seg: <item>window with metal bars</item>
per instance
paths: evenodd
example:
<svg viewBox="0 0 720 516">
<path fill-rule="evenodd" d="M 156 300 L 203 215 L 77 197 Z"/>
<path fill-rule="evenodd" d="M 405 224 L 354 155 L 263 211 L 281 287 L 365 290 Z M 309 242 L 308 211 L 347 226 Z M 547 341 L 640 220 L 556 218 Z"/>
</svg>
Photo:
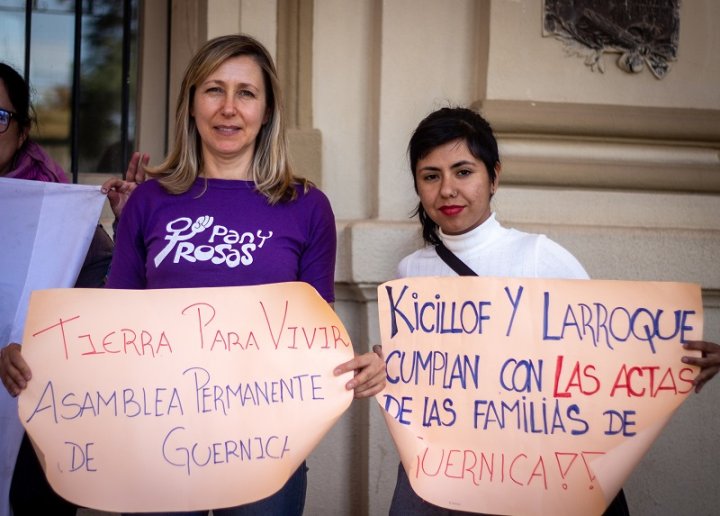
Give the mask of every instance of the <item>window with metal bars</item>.
<svg viewBox="0 0 720 516">
<path fill-rule="evenodd" d="M 137 63 L 138 0 L 0 0 L 0 58 L 23 74 L 30 85 L 37 123 L 31 134 L 73 178 L 73 182 L 78 182 L 80 175 L 87 173 L 123 174 L 133 147 L 135 128 L 135 110 Z"/>
</svg>

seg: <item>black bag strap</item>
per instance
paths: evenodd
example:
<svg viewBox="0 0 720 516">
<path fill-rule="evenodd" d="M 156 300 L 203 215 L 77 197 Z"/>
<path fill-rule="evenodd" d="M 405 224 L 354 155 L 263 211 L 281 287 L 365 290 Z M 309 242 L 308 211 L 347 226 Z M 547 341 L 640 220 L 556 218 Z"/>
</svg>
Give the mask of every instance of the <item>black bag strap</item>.
<svg viewBox="0 0 720 516">
<path fill-rule="evenodd" d="M 435 249 L 440 258 L 460 276 L 477 276 L 477 274 L 466 264 L 461 260 L 441 242 L 435 246 Z"/>
</svg>

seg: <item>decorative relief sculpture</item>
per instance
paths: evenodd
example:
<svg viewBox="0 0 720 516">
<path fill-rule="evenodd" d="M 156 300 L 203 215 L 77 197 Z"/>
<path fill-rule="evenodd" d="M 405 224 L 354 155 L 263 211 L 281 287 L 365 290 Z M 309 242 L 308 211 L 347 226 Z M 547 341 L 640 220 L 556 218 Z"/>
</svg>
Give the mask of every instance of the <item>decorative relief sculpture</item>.
<svg viewBox="0 0 720 516">
<path fill-rule="evenodd" d="M 585 58 L 585 63 L 594 71 L 604 72 L 603 54 L 607 52 L 621 53 L 616 64 L 627 73 L 640 73 L 647 66 L 657 79 L 662 79 L 670 69 L 669 61 L 676 61 L 679 35 L 679 0 L 630 0 L 618 1 L 596 0 L 544 0 L 544 35 L 551 35 L 563 41 L 568 52 Z"/>
</svg>

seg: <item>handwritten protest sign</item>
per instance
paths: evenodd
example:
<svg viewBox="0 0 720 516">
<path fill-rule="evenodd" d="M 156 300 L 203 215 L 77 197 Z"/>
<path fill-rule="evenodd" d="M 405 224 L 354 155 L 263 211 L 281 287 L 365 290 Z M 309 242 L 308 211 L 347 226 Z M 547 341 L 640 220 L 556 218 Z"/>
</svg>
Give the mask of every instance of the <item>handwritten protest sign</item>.
<svg viewBox="0 0 720 516">
<path fill-rule="evenodd" d="M 36 291 L 32 296 L 24 336 L 23 353 L 33 372 L 33 378 L 19 400 L 19 416 L 39 452 L 49 482 L 60 495 L 80 505 L 117 512 L 194 510 L 232 506 L 265 498 L 280 489 L 352 401 L 352 393 L 343 388 L 349 376 L 333 377 L 333 369 L 353 356 L 350 338 L 330 306 L 306 283 L 285 283 L 264 286 L 136 291 L 67 289 Z"/>
<path fill-rule="evenodd" d="M 692 389 L 697 370 L 680 362 L 687 353 L 680 342 L 702 338 L 702 307 L 699 286 L 673 283 L 449 277 L 445 278 L 410 278 L 388 282 L 377 288 L 382 341 L 387 365 L 387 388 L 377 396 L 414 491 L 429 502 L 452 509 L 493 514 L 601 514 L 677 408 Z"/>
</svg>

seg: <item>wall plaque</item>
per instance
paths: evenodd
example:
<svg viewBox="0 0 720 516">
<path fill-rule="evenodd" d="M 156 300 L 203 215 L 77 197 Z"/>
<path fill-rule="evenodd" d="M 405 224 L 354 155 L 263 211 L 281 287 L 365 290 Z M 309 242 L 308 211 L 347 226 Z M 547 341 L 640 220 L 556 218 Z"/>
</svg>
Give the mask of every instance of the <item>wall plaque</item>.
<svg viewBox="0 0 720 516">
<path fill-rule="evenodd" d="M 661 79 L 668 73 L 670 66 L 669 61 L 676 61 L 679 35 L 679 0 L 628 0 L 621 2 L 608 2 L 604 0 L 544 0 L 544 36 L 553 36 L 564 42 L 568 53 L 585 57 L 585 63 L 594 71 L 604 72 L 603 54 L 607 52 L 618 53 L 617 66 L 629 73 L 641 73 L 646 65 L 657 79 Z"/>
</svg>

